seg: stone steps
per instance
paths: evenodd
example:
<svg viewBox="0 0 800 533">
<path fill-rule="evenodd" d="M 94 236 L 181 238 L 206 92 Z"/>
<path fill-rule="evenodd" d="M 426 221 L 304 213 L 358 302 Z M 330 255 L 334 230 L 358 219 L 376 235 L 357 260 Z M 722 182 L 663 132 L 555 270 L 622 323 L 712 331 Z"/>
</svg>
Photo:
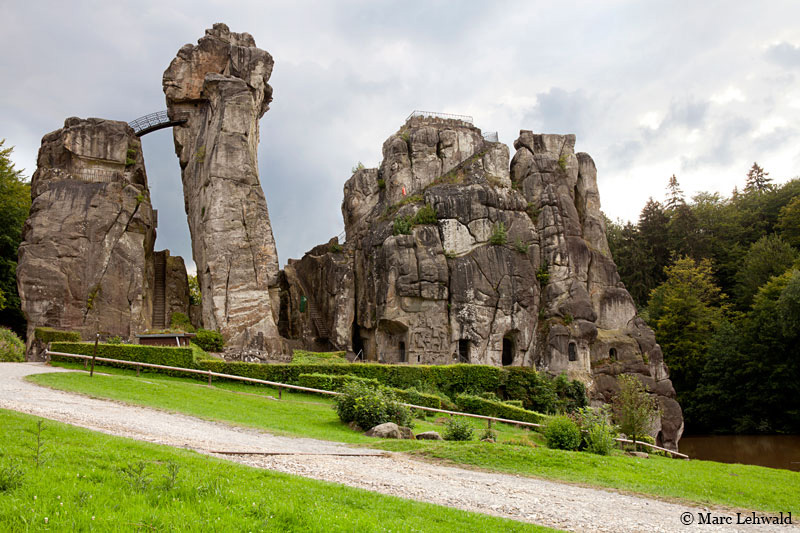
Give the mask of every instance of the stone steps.
<svg viewBox="0 0 800 533">
<path fill-rule="evenodd" d="M 330 333 L 321 316 L 317 308 L 313 304 L 309 299 L 308 306 L 309 314 L 314 324 L 321 339 L 326 340 L 330 338 Z"/>
</svg>

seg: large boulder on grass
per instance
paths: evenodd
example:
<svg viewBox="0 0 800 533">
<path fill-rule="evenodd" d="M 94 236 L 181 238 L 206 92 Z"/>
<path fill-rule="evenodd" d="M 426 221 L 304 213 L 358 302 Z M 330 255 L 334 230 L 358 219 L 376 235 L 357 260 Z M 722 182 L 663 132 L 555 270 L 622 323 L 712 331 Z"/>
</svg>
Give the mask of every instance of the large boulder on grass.
<svg viewBox="0 0 800 533">
<path fill-rule="evenodd" d="M 365 436 L 381 438 L 400 439 L 413 439 L 413 434 L 410 428 L 398 426 L 397 424 L 390 422 L 381 424 L 374 427 L 365 433 Z"/>
<path fill-rule="evenodd" d="M 430 431 L 417 434 L 416 437 L 417 440 L 443 440 L 441 436 L 438 432 L 434 431 Z"/>
</svg>

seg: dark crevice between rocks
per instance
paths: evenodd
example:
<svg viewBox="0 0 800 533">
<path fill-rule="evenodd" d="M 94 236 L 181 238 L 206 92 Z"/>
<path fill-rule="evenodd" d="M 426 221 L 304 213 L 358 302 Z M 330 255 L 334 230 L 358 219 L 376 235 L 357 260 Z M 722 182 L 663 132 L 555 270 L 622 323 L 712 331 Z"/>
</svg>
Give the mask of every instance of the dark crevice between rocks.
<svg viewBox="0 0 800 533">
<path fill-rule="evenodd" d="M 227 268 L 225 290 L 225 320 L 227 324 L 229 317 L 229 290 L 230 274 L 232 267 L 232 263 L 230 258 L 228 258 L 228 263 Z"/>
</svg>

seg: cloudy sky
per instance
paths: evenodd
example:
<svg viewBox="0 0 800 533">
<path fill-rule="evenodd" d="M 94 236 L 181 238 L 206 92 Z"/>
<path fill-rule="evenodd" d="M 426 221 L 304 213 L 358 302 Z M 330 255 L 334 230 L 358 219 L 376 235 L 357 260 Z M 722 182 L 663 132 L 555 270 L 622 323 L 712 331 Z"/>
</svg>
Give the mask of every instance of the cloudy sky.
<svg viewBox="0 0 800 533">
<path fill-rule="evenodd" d="M 748 167 L 756 160 L 780 183 L 800 174 L 800 24 L 800 4 L 790 1 L 748 2 L 518 1 L 349 1 L 335 2 L 199 1 L 0 1 L 0 137 L 15 147 L 13 161 L 32 175 L 41 136 L 62 126 L 66 116 L 100 117 L 127 121 L 165 108 L 160 76 L 183 43 L 194 43 L 215 22 L 225 22 L 234 31 L 246 31 L 276 59 L 273 74 L 274 101 L 261 122 L 260 171 L 282 264 L 343 230 L 341 212 L 342 186 L 356 163 L 378 166 L 382 142 L 416 109 L 472 115 L 483 131 L 499 131 L 500 140 L 511 146 L 520 129 L 577 135 L 577 150 L 590 153 L 596 161 L 603 209 L 609 217 L 635 220 L 648 195 L 662 200 L 667 179 L 674 172 L 687 194 L 705 190 L 729 194 L 734 186 L 742 187 Z M 159 210 L 158 246 L 192 260 L 180 183 L 180 173 L 169 129 L 143 137 L 145 159 L 155 207 Z"/>
</svg>

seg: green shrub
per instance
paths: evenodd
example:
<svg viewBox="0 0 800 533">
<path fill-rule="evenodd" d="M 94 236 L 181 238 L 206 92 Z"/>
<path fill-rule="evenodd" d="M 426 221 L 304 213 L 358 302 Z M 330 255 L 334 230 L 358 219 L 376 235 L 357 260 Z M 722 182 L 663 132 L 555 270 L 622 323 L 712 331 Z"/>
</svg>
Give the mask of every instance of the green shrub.
<svg viewBox="0 0 800 533">
<path fill-rule="evenodd" d="M 202 328 L 197 330 L 196 336 L 193 340 L 193 342 L 206 351 L 211 352 L 221 352 L 224 347 L 224 339 L 221 333 L 216 331 L 203 329 Z"/>
<path fill-rule="evenodd" d="M 25 345 L 19 337 L 11 330 L 0 326 L 0 362 L 21 362 L 25 360 Z"/>
<path fill-rule="evenodd" d="M 393 235 L 406 235 L 410 234 L 413 227 L 413 220 L 411 216 L 399 216 L 395 218 L 393 225 Z"/>
<path fill-rule="evenodd" d="M 197 368 L 193 350 L 189 347 L 174 347 L 100 343 L 97 347 L 97 356 L 107 358 L 185 368 Z M 51 350 L 58 352 L 87 355 L 93 355 L 94 343 L 66 343 L 60 342 L 51 344 Z M 74 361 L 76 359 L 53 355 L 51 357 L 53 361 Z M 104 362 L 103 365 L 110 366 L 120 366 L 124 368 L 131 368 L 131 365 L 116 364 Z M 156 371 L 172 375 L 181 375 L 181 372 L 158 370 Z M 148 371 L 144 367 L 142 371 Z"/>
<path fill-rule="evenodd" d="M 497 442 L 497 433 L 492 429 L 487 428 L 482 434 L 480 438 L 481 441 Z"/>
<path fill-rule="evenodd" d="M 504 245 L 507 241 L 507 231 L 503 222 L 497 222 L 493 227 L 491 236 L 489 240 L 490 244 L 495 245 Z"/>
<path fill-rule="evenodd" d="M 312 374 L 302 374 L 299 376 L 298 383 L 300 386 L 330 391 L 340 391 L 347 383 L 357 382 L 375 388 L 379 386 L 378 380 L 348 375 L 335 375 L 314 373 Z"/>
<path fill-rule="evenodd" d="M 402 405 L 387 391 L 369 386 L 359 382 L 349 382 L 340 390 L 341 394 L 335 398 L 334 408 L 342 422 L 347 423 L 353 422 L 363 429 L 368 430 L 378 425 L 388 422 L 393 422 L 401 426 L 411 427 L 412 417 L 410 410 Z"/>
<path fill-rule="evenodd" d="M 615 438 L 617 434 L 614 428 L 610 422 L 610 409 L 607 405 L 600 408 L 593 408 L 587 407 L 579 409 L 576 414 L 579 422 L 579 426 L 582 431 L 583 445 L 586 451 L 601 455 L 607 455 L 612 451 L 616 444 Z"/>
<path fill-rule="evenodd" d="M 456 404 L 461 411 L 469 413 L 539 424 L 543 422 L 544 416 L 538 413 L 514 406 L 498 400 L 490 400 L 476 396 L 465 394 L 461 394 L 456 399 Z"/>
<path fill-rule="evenodd" d="M 525 254 L 528 252 L 529 246 L 522 241 L 522 240 L 518 238 L 515 242 L 515 246 L 514 244 L 515 250 L 519 253 Z"/>
<path fill-rule="evenodd" d="M 46 327 L 40 327 L 35 329 L 34 335 L 37 340 L 45 344 L 61 341 L 62 342 L 81 342 L 81 337 L 79 333 L 74 331 L 64 331 Z"/>
<path fill-rule="evenodd" d="M 504 400 L 503 403 L 510 406 L 516 407 L 523 408 L 522 401 L 520 400 Z"/>
<path fill-rule="evenodd" d="M 549 281 L 550 276 L 549 272 L 549 268 L 547 264 L 543 263 L 537 271 L 536 276 L 537 279 L 542 286 L 546 285 Z"/>
<path fill-rule="evenodd" d="M 106 343 L 111 344 L 123 344 L 123 340 L 120 336 L 115 336 L 108 339 L 107 339 Z"/>
<path fill-rule="evenodd" d="M 176 312 L 171 314 L 170 321 L 170 329 L 191 333 L 195 332 L 195 329 L 191 322 L 189 318 L 185 313 L 180 312 Z"/>
<path fill-rule="evenodd" d="M 565 416 L 555 416 L 550 419 L 544 429 L 544 434 L 548 447 L 552 449 L 577 450 L 580 446 L 582 442 L 582 438 L 580 430 L 573 420 Z"/>
<path fill-rule="evenodd" d="M 445 428 L 443 434 L 444 440 L 451 441 L 467 441 L 472 440 L 474 429 L 468 420 L 463 417 L 450 417 L 445 423 Z"/>
<path fill-rule="evenodd" d="M 385 180 L 383 179 L 378 179 L 377 182 L 379 190 L 381 190 L 385 189 L 386 185 Z"/>
<path fill-rule="evenodd" d="M 570 380 L 563 373 L 553 380 L 554 391 L 558 399 L 557 408 L 557 412 L 574 412 L 587 405 L 587 399 L 585 385 L 581 382 L 577 380 Z"/>
<path fill-rule="evenodd" d="M 419 209 L 413 219 L 413 224 L 415 225 L 436 224 L 438 220 L 437 213 L 433 207 L 429 204 L 425 204 L 424 206 Z"/>
<path fill-rule="evenodd" d="M 332 253 L 341 253 L 343 249 L 342 246 L 338 243 L 331 243 L 329 247 L 329 252 Z"/>
</svg>

